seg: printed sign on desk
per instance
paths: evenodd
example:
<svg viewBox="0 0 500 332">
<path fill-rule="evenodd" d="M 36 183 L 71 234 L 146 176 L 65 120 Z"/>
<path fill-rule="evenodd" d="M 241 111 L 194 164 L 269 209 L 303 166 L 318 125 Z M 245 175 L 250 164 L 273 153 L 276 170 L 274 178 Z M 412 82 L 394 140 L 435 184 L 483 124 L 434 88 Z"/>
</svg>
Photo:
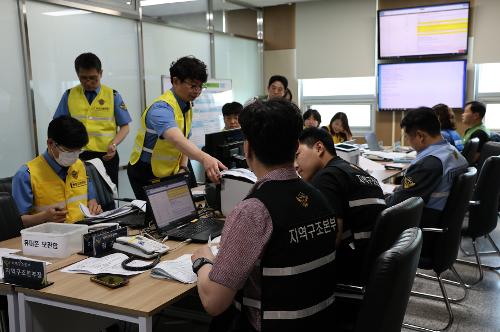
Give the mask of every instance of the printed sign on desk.
<svg viewBox="0 0 500 332">
<path fill-rule="evenodd" d="M 3 272 L 4 276 L 3 280 L 5 283 L 9 283 L 30 288 L 39 289 L 49 285 L 52 283 L 47 282 L 46 263 L 41 261 L 37 261 L 26 259 L 2 257 L 3 263 Z"/>
</svg>

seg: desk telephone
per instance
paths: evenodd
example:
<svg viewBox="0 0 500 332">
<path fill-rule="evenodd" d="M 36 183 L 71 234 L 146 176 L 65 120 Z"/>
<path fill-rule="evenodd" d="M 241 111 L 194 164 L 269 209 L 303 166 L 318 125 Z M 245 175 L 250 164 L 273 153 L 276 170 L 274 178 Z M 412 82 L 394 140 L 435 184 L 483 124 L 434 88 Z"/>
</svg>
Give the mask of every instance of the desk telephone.
<svg viewBox="0 0 500 332">
<path fill-rule="evenodd" d="M 134 236 L 118 237 L 113 245 L 113 249 L 134 255 L 142 258 L 151 259 L 159 255 L 163 255 L 169 250 L 168 246 L 159 242 L 158 242 L 139 235 Z"/>
</svg>

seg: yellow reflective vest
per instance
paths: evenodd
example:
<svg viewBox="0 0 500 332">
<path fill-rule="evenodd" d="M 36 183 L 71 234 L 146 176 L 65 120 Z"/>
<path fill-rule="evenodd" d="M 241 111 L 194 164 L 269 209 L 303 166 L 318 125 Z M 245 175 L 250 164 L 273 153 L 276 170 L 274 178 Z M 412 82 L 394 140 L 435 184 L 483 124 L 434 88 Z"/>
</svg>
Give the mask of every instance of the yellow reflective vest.
<svg viewBox="0 0 500 332">
<path fill-rule="evenodd" d="M 79 202 L 87 206 L 88 181 L 84 164 L 79 158 L 68 170 L 65 182 L 60 178 L 48 163 L 42 154 L 26 164 L 30 173 L 33 196 L 34 200 L 32 214 L 47 210 L 53 207 L 58 207 L 67 210 L 66 223 L 73 223 L 84 218 L 79 206 Z"/>
<path fill-rule="evenodd" d="M 79 120 L 85 125 L 89 138 L 89 143 L 85 146 L 84 150 L 100 152 L 107 152 L 108 147 L 114 137 L 115 137 L 117 129 L 114 113 L 114 100 L 113 89 L 101 84 L 99 92 L 91 104 L 87 100 L 82 86 L 78 85 L 70 90 L 68 97 L 68 108 L 71 116 Z"/>
<path fill-rule="evenodd" d="M 144 140 L 146 132 L 157 135 L 154 130 L 146 127 L 146 117 L 151 105 L 146 108 L 141 117 L 141 126 L 136 137 L 130 159 L 130 164 L 134 165 L 140 158 L 142 151 L 148 152 L 152 154 L 151 158 L 152 172 L 156 177 L 161 178 L 178 173 L 182 154 L 172 143 L 165 139 L 157 139 L 155 146 L 152 150 L 144 147 Z M 164 101 L 173 108 L 175 120 L 179 129 L 184 133 L 187 138 L 191 129 L 192 115 L 192 111 L 191 107 L 184 115 L 172 91 L 169 90 L 153 101 L 153 104 L 160 101 Z"/>
</svg>

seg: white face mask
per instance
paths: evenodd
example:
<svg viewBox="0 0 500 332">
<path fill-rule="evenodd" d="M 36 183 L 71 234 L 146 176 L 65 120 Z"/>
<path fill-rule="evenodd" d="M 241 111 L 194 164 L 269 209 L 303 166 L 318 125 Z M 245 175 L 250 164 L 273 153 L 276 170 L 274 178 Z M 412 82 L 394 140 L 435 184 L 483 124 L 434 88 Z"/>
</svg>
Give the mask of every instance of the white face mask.
<svg viewBox="0 0 500 332">
<path fill-rule="evenodd" d="M 79 156 L 79 151 L 73 152 L 65 152 L 59 151 L 59 156 L 60 157 L 56 158 L 56 162 L 60 165 L 64 167 L 68 167 L 75 163 L 78 160 Z"/>
<path fill-rule="evenodd" d="M 67 151 L 63 151 L 59 148 L 58 147 L 59 156 L 55 159 L 58 164 L 63 167 L 68 167 L 74 164 L 78 159 L 81 152 L 82 151 L 75 151 L 71 152 Z"/>
</svg>

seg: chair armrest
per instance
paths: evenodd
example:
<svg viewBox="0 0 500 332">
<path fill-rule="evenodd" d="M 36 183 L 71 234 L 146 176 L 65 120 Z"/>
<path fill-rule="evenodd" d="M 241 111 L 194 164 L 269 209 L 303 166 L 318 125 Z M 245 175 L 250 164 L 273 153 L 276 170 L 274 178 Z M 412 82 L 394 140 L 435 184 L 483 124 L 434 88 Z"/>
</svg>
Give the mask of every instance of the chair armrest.
<svg viewBox="0 0 500 332">
<path fill-rule="evenodd" d="M 448 232 L 447 231 L 448 229 L 447 228 L 443 229 L 439 228 L 422 228 L 420 229 L 424 232 L 442 233 Z"/>
<path fill-rule="evenodd" d="M 355 294 L 364 295 L 365 291 L 365 287 L 353 285 L 345 284 L 336 284 L 335 292 L 347 292 Z"/>
<path fill-rule="evenodd" d="M 469 200 L 469 205 L 472 206 L 478 206 L 480 205 L 480 201 L 475 201 L 471 200 L 470 202 Z"/>
</svg>

